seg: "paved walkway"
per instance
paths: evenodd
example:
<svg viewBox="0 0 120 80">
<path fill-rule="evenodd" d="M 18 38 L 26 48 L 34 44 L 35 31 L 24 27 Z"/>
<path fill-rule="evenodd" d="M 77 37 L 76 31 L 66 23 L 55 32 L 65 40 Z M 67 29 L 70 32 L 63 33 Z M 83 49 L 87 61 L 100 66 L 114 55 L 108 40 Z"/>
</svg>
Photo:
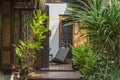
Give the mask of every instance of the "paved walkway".
<svg viewBox="0 0 120 80">
<path fill-rule="evenodd" d="M 3 80 L 3 74 L 0 70 L 0 80 Z"/>
<path fill-rule="evenodd" d="M 0 80 L 14 80 L 12 79 L 11 79 L 11 75 L 7 75 L 6 73 L 6 75 L 2 73 L 4 72 L 0 71 Z"/>
</svg>

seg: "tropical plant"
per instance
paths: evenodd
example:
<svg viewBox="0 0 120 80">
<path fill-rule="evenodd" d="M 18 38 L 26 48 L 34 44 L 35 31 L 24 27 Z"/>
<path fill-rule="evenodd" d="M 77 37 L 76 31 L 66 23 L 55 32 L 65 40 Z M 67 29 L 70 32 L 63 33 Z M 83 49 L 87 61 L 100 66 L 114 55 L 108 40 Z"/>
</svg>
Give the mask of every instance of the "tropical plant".
<svg viewBox="0 0 120 80">
<path fill-rule="evenodd" d="M 24 74 L 25 75 L 20 74 L 24 77 L 21 77 L 21 80 L 24 80 L 25 76 L 30 72 L 33 71 L 35 63 L 34 65 L 34 62 L 36 58 L 37 51 L 40 51 L 38 50 L 43 49 L 42 42 L 42 41 L 47 37 L 43 34 L 48 31 L 48 29 L 44 27 L 44 21 L 49 17 L 45 15 L 47 14 L 42 14 L 40 10 L 35 10 L 34 13 L 34 15 L 32 19 L 25 22 L 28 26 L 29 27 L 30 27 L 32 31 L 32 35 L 34 39 L 33 41 L 30 40 L 26 42 L 22 40 L 18 40 L 18 44 L 13 44 L 14 48 L 15 46 L 15 51 L 17 55 L 22 63 L 21 62 L 20 68 L 22 72 L 20 72 Z"/>
<path fill-rule="evenodd" d="M 111 80 L 111 79 L 115 80 L 119 80 L 120 78 L 120 77 L 115 78 L 111 78 L 112 76 L 116 76 L 120 73 L 119 72 L 120 67 L 117 67 L 117 64 L 113 64 L 111 62 L 118 63 L 120 62 L 120 26 L 120 1 L 118 0 L 87 0 L 87 3 L 86 3 L 81 0 L 77 0 L 78 2 L 70 4 L 69 6 L 70 6 L 69 10 L 70 10 L 73 17 L 72 18 L 68 18 L 65 20 L 69 21 L 67 25 L 73 24 L 75 22 L 81 22 L 82 24 L 83 25 L 79 28 L 81 29 L 85 29 L 86 31 L 87 32 L 83 35 L 81 35 L 90 39 L 88 41 L 92 47 L 92 49 L 96 54 L 94 55 L 99 56 L 95 66 L 97 66 L 98 70 L 96 70 L 93 76 L 84 74 L 86 75 L 83 75 L 88 77 L 84 80 Z M 114 68 L 115 70 L 117 72 L 112 71 L 113 69 Z M 102 57 L 104 59 L 98 59 Z M 113 67 L 113 65 L 115 66 Z M 109 2 L 110 1 L 112 2 Z M 98 74 L 100 75 L 97 75 Z"/>
<path fill-rule="evenodd" d="M 119 50 L 120 48 L 120 30 L 119 32 L 120 26 L 120 1 L 118 0 L 112 0 L 111 4 L 109 3 L 107 2 L 109 1 L 103 0 L 87 0 L 88 4 L 87 4 L 80 0 L 76 0 L 81 3 L 79 4 L 73 4 L 69 6 L 71 6 L 70 10 L 74 17 L 70 22 L 73 21 L 80 22 L 84 25 L 81 26 L 81 29 L 86 29 L 87 31 L 85 35 L 88 37 L 89 37 L 89 41 L 93 46 L 94 49 L 96 49 L 97 53 L 101 53 L 106 56 L 106 55 L 110 57 L 116 57 L 118 60 L 118 58 L 120 54 Z M 82 7 L 81 5 L 82 3 Z"/>
<path fill-rule="evenodd" d="M 115 63 L 115 62 L 111 60 L 112 61 L 109 61 L 102 57 L 101 61 L 99 58 L 96 62 L 95 67 L 96 68 L 97 68 L 93 74 L 92 76 L 91 74 L 85 75 L 84 80 L 119 80 L 120 78 L 119 74 L 120 76 L 120 63 Z"/>
<path fill-rule="evenodd" d="M 73 65 L 75 68 L 78 68 L 82 75 L 87 75 L 90 74 L 88 75 L 93 75 L 93 73 L 94 73 L 96 69 L 95 68 L 95 63 L 97 60 L 97 58 L 94 53 L 91 49 L 90 45 L 88 44 L 83 44 L 78 47 L 72 47 L 73 59 L 72 57 Z M 85 78 L 86 76 L 83 77 Z"/>
</svg>

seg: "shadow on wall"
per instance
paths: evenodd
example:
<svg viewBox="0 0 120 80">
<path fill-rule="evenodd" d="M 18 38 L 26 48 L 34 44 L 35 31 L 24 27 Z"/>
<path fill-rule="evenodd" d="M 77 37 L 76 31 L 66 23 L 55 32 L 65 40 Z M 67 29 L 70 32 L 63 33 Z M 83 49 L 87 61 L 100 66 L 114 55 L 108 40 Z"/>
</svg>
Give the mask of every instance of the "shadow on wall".
<svg viewBox="0 0 120 80">
<path fill-rule="evenodd" d="M 57 26 L 53 26 L 51 30 L 51 34 L 49 42 L 50 46 L 50 50 L 51 49 L 49 53 L 49 54 L 53 54 L 54 57 L 57 52 L 59 48 L 59 26 L 55 25 Z M 55 24 L 57 24 L 56 22 Z M 55 29 L 55 27 L 56 27 L 56 28 Z"/>
</svg>

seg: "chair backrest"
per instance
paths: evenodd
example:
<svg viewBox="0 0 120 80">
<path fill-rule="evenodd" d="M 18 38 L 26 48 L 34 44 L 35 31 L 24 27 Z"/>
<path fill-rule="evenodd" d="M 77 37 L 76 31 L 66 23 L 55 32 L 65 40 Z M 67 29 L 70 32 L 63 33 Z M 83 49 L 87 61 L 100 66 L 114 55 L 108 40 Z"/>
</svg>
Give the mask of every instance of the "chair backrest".
<svg viewBox="0 0 120 80">
<path fill-rule="evenodd" d="M 61 63 L 67 63 L 65 61 L 70 50 L 71 49 L 67 47 L 65 48 L 60 48 L 55 56 L 50 62 L 55 62 L 58 63 L 56 62 Z"/>
<path fill-rule="evenodd" d="M 55 57 L 56 58 L 62 61 L 66 61 L 65 60 L 69 52 L 70 48 L 66 47 L 68 48 L 60 48 L 57 53 Z"/>
</svg>

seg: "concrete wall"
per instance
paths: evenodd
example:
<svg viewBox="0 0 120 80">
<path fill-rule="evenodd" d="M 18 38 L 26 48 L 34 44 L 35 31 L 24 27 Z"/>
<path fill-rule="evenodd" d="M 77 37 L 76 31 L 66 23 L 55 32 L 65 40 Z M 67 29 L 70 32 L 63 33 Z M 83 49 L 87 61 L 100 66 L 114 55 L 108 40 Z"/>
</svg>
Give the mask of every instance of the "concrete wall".
<svg viewBox="0 0 120 80">
<path fill-rule="evenodd" d="M 68 14 L 67 5 L 66 3 L 47 3 L 47 4 L 49 7 L 49 17 L 50 15 L 49 22 L 49 28 L 51 31 L 51 35 L 49 39 L 49 46 L 51 50 L 50 50 L 49 54 L 55 54 L 53 55 L 54 57 L 57 52 L 59 48 L 59 15 L 61 15 Z"/>
</svg>

